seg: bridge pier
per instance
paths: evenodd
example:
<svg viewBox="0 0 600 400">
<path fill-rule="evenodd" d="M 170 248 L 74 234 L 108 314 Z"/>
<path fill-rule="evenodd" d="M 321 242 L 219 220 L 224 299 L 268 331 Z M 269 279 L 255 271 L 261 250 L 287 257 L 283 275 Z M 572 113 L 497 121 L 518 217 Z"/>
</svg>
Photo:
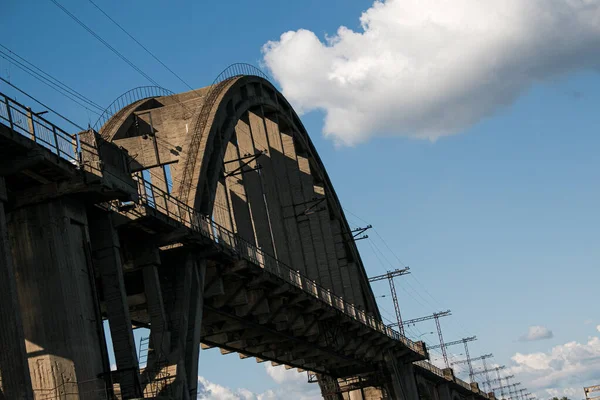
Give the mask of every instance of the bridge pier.
<svg viewBox="0 0 600 400">
<path fill-rule="evenodd" d="M 6 187 L 4 178 L 0 176 L 0 399 L 9 399 L 28 400 L 33 399 L 31 380 L 25 347 L 25 340 L 15 278 L 15 273 L 13 269 L 13 260 L 8 235 L 5 211 L 5 203 L 7 199 Z"/>
<path fill-rule="evenodd" d="M 197 395 L 197 383 L 200 340 L 203 310 L 204 281 L 206 267 L 204 260 L 198 260 L 194 252 L 176 252 L 165 256 L 159 269 L 156 265 L 146 266 L 143 272 L 148 311 L 151 322 L 151 340 L 153 351 L 148 360 L 149 384 L 163 376 L 164 381 L 156 391 L 157 393 L 171 396 L 177 399 L 195 399 Z"/>
<path fill-rule="evenodd" d="M 22 316 L 24 337 L 33 389 L 36 396 L 60 399 L 86 399 L 105 389 L 104 381 L 97 379 L 108 367 L 108 361 L 105 355 L 101 316 L 97 305 L 93 270 L 89 257 L 88 224 L 85 207 L 80 203 L 61 198 L 40 204 L 30 205 L 10 212 L 8 225 L 15 269 L 20 309 Z"/>
<path fill-rule="evenodd" d="M 388 391 L 392 396 L 392 398 L 400 400 L 419 400 L 419 394 L 415 374 L 414 368 L 412 363 L 401 363 L 400 360 L 392 360 L 388 363 L 390 364 L 391 378 L 391 385 L 388 385 Z"/>
<path fill-rule="evenodd" d="M 102 283 L 103 296 L 109 323 L 114 352 L 121 392 L 125 399 L 129 398 L 142 397 L 139 375 L 139 366 L 133 337 L 132 326 L 127 299 L 120 250 L 120 244 L 117 232 L 113 224 L 110 213 L 98 212 L 90 216 L 90 232 L 94 264 L 99 272 Z"/>
</svg>

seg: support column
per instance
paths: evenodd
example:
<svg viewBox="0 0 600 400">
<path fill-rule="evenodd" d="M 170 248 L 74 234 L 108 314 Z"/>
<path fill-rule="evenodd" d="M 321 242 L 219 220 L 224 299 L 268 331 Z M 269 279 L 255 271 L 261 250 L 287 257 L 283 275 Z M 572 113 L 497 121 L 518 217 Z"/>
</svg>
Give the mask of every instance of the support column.
<svg viewBox="0 0 600 400">
<path fill-rule="evenodd" d="M 187 250 L 169 255 L 162 263 L 165 267 L 161 269 L 161 280 L 163 296 L 170 335 L 170 352 L 167 357 L 168 365 L 166 369 L 170 384 L 162 391 L 174 398 L 186 400 L 190 399 L 190 391 L 192 386 L 188 380 L 188 373 L 186 369 L 186 356 L 188 341 L 189 324 L 191 319 L 192 311 L 196 311 L 197 299 L 193 299 L 194 291 L 197 265 L 194 255 Z M 198 381 L 196 375 L 194 382 Z"/>
<path fill-rule="evenodd" d="M 392 360 L 388 362 L 390 367 L 391 375 L 391 387 L 387 388 L 393 393 L 393 399 L 406 400 L 419 400 L 419 396 L 414 369 L 412 363 L 403 364 L 396 360 Z"/>
<path fill-rule="evenodd" d="M 33 390 L 36 396 L 59 399 L 85 399 L 104 388 L 104 382 L 98 379 L 108 367 L 104 352 L 104 339 L 99 323 L 101 318 L 95 300 L 95 284 L 89 258 L 89 243 L 86 210 L 81 204 L 65 199 L 61 199 L 18 209 L 10 213 L 8 223 L 16 278 L 26 348 Z"/>
<path fill-rule="evenodd" d="M 206 260 L 198 260 L 198 266 L 193 268 L 190 307 L 190 316 L 188 322 L 187 340 L 185 354 L 185 366 L 187 374 L 187 380 L 190 397 L 190 399 L 197 399 L 198 373 L 198 368 L 200 349 L 201 325 L 202 327 L 204 291 L 206 268 Z"/>
<path fill-rule="evenodd" d="M 450 384 L 451 386 L 451 382 L 455 382 L 454 371 L 450 368 L 443 369 L 444 377 L 448 382 L 443 383 L 436 386 L 437 391 L 439 400 L 452 400 L 452 394 Z"/>
<path fill-rule="evenodd" d="M 112 222 L 110 213 L 99 212 L 90 219 L 90 233 L 94 263 L 99 272 L 101 277 L 104 300 L 108 317 L 121 390 L 124 399 L 142 397 L 139 375 L 139 366 L 132 331 L 132 327 L 124 281 L 118 234 Z"/>
<path fill-rule="evenodd" d="M 4 178 L 0 176 L 0 399 L 20 399 L 28 400 L 33 399 L 33 395 L 25 345 L 25 339 L 17 292 L 13 263 L 8 235 L 4 205 L 7 200 L 5 182 Z"/>
<path fill-rule="evenodd" d="M 324 400 L 343 400 L 343 396 L 340 392 L 340 387 L 338 381 L 330 376 L 319 374 L 317 374 L 318 382 L 321 390 L 321 394 Z"/>
</svg>

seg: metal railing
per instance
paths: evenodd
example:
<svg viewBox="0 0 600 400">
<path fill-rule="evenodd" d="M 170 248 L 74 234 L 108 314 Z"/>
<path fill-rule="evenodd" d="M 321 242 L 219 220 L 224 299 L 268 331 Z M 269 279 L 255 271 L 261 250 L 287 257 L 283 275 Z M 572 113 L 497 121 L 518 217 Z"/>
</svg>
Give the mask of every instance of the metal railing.
<svg viewBox="0 0 600 400">
<path fill-rule="evenodd" d="M 470 384 L 465 381 L 461 380 L 461 379 L 456 377 L 455 379 L 456 383 L 465 388 L 472 391 L 473 390 Z"/>
<path fill-rule="evenodd" d="M 365 325 L 398 341 L 417 353 L 425 355 L 422 346 L 408 339 L 373 316 L 356 307 L 292 268 L 233 233 L 191 207 L 138 176 L 137 176 L 139 199 L 145 205 L 175 220 L 208 238 L 217 246 L 230 251 L 279 277 Z M 82 148 L 77 135 L 69 134 L 57 126 L 38 115 L 33 114 L 30 109 L 0 93 L 0 121 L 15 131 L 43 146 L 77 166 L 81 165 L 82 155 Z M 84 157 L 89 153 L 98 156 L 97 149 L 84 149 Z"/>
<path fill-rule="evenodd" d="M 143 99 L 155 97 L 159 97 L 173 95 L 174 93 L 167 89 L 157 86 L 142 86 L 131 89 L 118 97 L 105 109 L 96 122 L 93 127 L 98 131 L 117 113 L 127 106 Z M 109 130 L 106 126 L 104 130 Z"/>
<path fill-rule="evenodd" d="M 33 113 L 31 109 L 11 99 L 0 92 L 0 122 L 12 129 L 14 131 L 30 139 L 48 149 L 59 156 L 75 164 L 79 163 L 79 147 L 77 135 L 68 133 L 39 115 L 40 114 Z"/>
<path fill-rule="evenodd" d="M 248 242 L 186 204 L 141 178 L 137 177 L 140 201 L 149 207 L 179 222 L 209 239 L 217 246 L 230 251 L 242 258 L 255 264 L 315 297 L 365 325 L 390 337 L 401 342 L 410 349 L 420 354 L 424 354 L 422 346 L 410 340 L 391 328 L 381 321 L 338 296 L 282 262 L 273 256 L 264 252 L 254 245 Z"/>
<path fill-rule="evenodd" d="M 442 369 L 438 367 L 427 361 L 422 360 L 424 361 L 417 361 L 412 364 L 414 364 L 427 370 L 441 377 L 445 377 L 445 376 Z"/>
</svg>

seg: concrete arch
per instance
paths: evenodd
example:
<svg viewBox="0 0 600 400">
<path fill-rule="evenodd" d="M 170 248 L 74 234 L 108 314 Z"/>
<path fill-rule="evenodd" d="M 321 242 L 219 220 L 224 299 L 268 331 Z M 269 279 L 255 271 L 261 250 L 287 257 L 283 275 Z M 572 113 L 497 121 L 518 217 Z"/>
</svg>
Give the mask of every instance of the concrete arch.
<svg viewBox="0 0 600 400">
<path fill-rule="evenodd" d="M 144 99 L 125 107 L 111 118 L 100 131 L 101 135 L 127 149 L 152 175 L 153 184 L 172 191 L 175 196 L 182 194 L 186 180 L 194 183 L 186 202 L 252 243 L 363 309 L 380 316 L 357 248 L 349 235 L 350 229 L 337 196 L 323 164 L 305 128 L 289 103 L 271 83 L 261 77 L 245 75 L 231 78 L 213 86 L 175 95 Z M 157 164 L 170 162 L 171 189 L 166 175 Z M 209 112 L 207 123 L 198 131 L 194 131 L 203 112 Z M 258 152 L 265 153 L 247 164 L 243 154 Z M 218 209 L 227 203 L 229 217 Z M 235 181 L 226 176 L 238 168 Z M 259 173 L 255 171 L 256 164 L 263 164 Z M 186 177 L 186 165 L 193 175 Z M 198 140 L 196 153 L 192 140 Z"/>
</svg>

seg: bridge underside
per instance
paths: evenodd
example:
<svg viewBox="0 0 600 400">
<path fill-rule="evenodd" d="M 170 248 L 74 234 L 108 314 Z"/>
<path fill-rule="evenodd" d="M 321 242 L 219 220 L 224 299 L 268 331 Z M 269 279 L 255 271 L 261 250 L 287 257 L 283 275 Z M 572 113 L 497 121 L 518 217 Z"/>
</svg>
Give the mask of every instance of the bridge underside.
<svg viewBox="0 0 600 400">
<path fill-rule="evenodd" d="M 167 280 L 173 269 L 180 268 L 187 254 L 193 254 L 206 265 L 201 340 L 205 347 L 220 347 L 223 353 L 238 352 L 242 358 L 256 357 L 258 361 L 270 361 L 339 378 L 381 370 L 391 357 L 409 362 L 426 358 L 401 342 L 350 317 L 341 303 L 337 305 L 331 293 L 282 266 L 279 270 L 269 268 L 247 260 L 227 244 L 220 244 L 191 229 L 184 228 L 176 221 L 159 214 L 149 207 L 126 212 L 120 220 L 122 235 L 125 239 L 146 235 L 163 249 L 160 254 L 162 281 Z M 147 303 L 138 303 L 132 313 L 132 318 L 143 326 L 152 326 Z M 142 282 L 142 271 L 127 271 L 127 282 L 132 282 L 127 294 L 134 297 L 144 289 L 137 283 Z"/>
<path fill-rule="evenodd" d="M 219 218 L 144 180 L 135 172 L 144 168 L 141 162 L 90 130 L 73 136 L 2 95 L 0 105 L 0 349 L 0 399 L 196 399 L 200 345 L 220 348 L 222 353 L 236 354 L 315 373 L 325 399 L 361 399 L 390 398 L 417 400 L 419 393 L 414 375 L 431 376 L 428 381 L 458 383 L 457 392 L 472 396 L 481 392 L 428 364 L 412 364 L 428 357 L 424 343 L 405 339 L 380 321 L 371 289 L 360 282 L 364 272 L 354 244 L 335 237 L 330 226 L 348 227 L 320 163 L 307 143 L 295 143 L 288 134 L 285 149 L 263 149 L 265 171 L 287 171 L 288 176 L 302 176 L 291 189 L 290 203 L 321 194 L 323 213 L 303 212 L 303 220 L 294 222 L 296 212 L 307 211 L 306 205 L 292 207 L 291 218 L 270 219 L 252 198 L 277 203 L 273 191 L 263 196 L 248 195 L 237 207 L 252 216 L 249 221 L 235 214 L 228 229 L 216 222 Z M 269 241 L 263 227 L 279 223 L 280 232 L 293 231 L 303 244 L 271 241 L 272 248 L 289 255 L 290 260 L 318 260 L 319 265 L 305 264 L 301 272 L 259 247 Z M 216 188 L 227 189 L 215 168 L 223 172 L 224 154 L 242 143 L 238 135 L 221 142 L 221 154 L 205 173 L 214 172 Z M 257 189 L 257 176 L 228 183 L 239 199 Z M 150 335 L 145 353 L 136 353 L 132 327 L 149 327 Z M 111 372 L 102 321 L 108 320 L 117 370 Z M 338 268 L 353 266 L 353 285 L 331 279 Z M 288 159 L 286 168 L 269 166 L 269 157 L 276 161 L 278 152 Z M 256 172 L 258 166 L 239 165 L 245 177 Z M 344 292 L 362 303 L 359 307 L 343 297 Z M 246 115 L 250 122 L 258 120 L 257 113 Z M 295 250 L 311 249 L 310 258 Z M 445 394 L 438 400 L 454 400 Z M 271 133 L 287 135 L 272 128 Z M 231 231 L 234 226 L 246 233 Z"/>
</svg>

